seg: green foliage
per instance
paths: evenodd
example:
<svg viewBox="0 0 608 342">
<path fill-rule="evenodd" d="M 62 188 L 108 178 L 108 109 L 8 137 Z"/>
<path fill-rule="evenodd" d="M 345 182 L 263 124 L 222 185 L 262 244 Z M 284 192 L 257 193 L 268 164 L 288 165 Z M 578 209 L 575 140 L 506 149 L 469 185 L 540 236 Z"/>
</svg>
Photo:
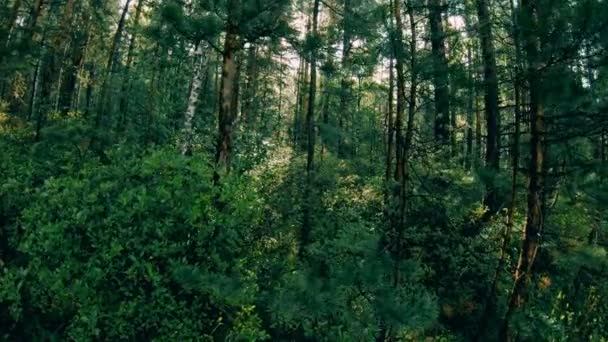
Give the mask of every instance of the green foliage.
<svg viewBox="0 0 608 342">
<path fill-rule="evenodd" d="M 255 198 L 244 196 L 237 182 L 226 187 L 220 195 L 212 187 L 212 172 L 202 163 L 189 160 L 167 151 L 159 151 L 140 158 L 135 158 L 118 149 L 108 152 L 109 166 L 91 160 L 75 175 L 48 179 L 32 197 L 20 220 L 21 239 L 17 250 L 27 261 L 27 267 L 15 267 L 3 275 L 3 302 L 8 303 L 17 323 L 29 312 L 35 312 L 36 319 L 22 326 L 20 333 L 31 338 L 54 338 L 84 340 L 91 338 L 122 339 L 184 340 L 224 336 L 258 338 L 264 337 L 251 306 L 256 290 L 255 277 L 246 267 L 247 237 L 260 218 L 256 213 Z M 220 212 L 213 203 L 218 200 L 235 205 L 225 205 Z M 229 200 L 239 192 L 239 202 Z M 64 322 L 59 330 L 55 322 Z"/>
<path fill-rule="evenodd" d="M 0 1 L 0 314 L 0 341 L 116 340 L 145 341 L 494 341 L 506 321 L 514 341 L 605 341 L 608 337 L 607 237 L 608 221 L 608 105 L 608 2 L 599 0 L 529 0 L 534 16 L 516 1 L 448 1 L 434 12 L 430 1 L 321 0 L 317 32 L 311 32 L 313 0 L 132 0 L 128 8 L 123 1 Z M 532 269 L 524 274 L 523 302 L 509 302 L 522 246 L 521 236 L 539 211 L 542 229 L 527 238 L 539 242 Z M 491 47 L 497 67 L 500 168 L 484 166 L 491 95 Z M 449 104 L 449 138 L 436 133 L 437 103 Z M 430 41 L 429 12 L 437 13 L 445 42 Z M 534 137 L 541 140 L 544 165 L 538 173 L 532 167 Z M 543 127 L 535 133 L 530 117 L 536 103 L 543 110 Z M 316 102 L 309 102 L 312 63 L 318 68 Z M 215 169 L 219 152 L 229 155 L 227 168 Z M 479 5 L 488 4 L 490 26 L 484 26 Z M 398 27 L 391 5 L 400 4 L 403 27 Z M 445 96 L 438 95 L 438 76 L 448 83 Z M 492 27 L 493 39 L 484 42 L 481 28 Z M 527 187 L 532 175 L 541 178 L 540 188 Z M 182 155 L 184 141 L 192 141 L 190 156 Z M 488 197 L 495 197 L 497 210 L 489 213 Z M 388 72 L 400 60 L 404 73 Z M 305 124 L 308 112 L 314 113 L 311 127 Z M 195 108 L 191 122 L 185 115 L 186 109 Z M 314 139 L 316 149 L 308 150 L 308 138 Z M 446 59 L 438 75 L 436 61 Z M 539 56 L 529 49 L 539 45 Z"/>
</svg>

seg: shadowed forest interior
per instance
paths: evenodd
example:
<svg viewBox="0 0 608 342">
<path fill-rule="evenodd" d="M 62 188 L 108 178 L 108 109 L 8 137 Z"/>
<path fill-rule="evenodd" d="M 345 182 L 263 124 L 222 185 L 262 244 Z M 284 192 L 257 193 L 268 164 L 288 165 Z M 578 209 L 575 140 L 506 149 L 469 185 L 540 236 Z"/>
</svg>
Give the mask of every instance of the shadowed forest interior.
<svg viewBox="0 0 608 342">
<path fill-rule="evenodd" d="M 0 0 L 0 341 L 541 341 L 608 342 L 608 2 L 604 0 Z"/>
</svg>

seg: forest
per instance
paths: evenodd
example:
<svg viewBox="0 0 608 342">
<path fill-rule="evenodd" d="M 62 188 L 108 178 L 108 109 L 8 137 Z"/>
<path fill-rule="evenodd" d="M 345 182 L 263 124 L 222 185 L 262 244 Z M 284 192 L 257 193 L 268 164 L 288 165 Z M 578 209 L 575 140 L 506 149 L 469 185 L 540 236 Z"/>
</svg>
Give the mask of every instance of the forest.
<svg viewBox="0 0 608 342">
<path fill-rule="evenodd" d="M 500 341 L 608 342 L 608 0 L 0 0 L 0 341 Z"/>
</svg>

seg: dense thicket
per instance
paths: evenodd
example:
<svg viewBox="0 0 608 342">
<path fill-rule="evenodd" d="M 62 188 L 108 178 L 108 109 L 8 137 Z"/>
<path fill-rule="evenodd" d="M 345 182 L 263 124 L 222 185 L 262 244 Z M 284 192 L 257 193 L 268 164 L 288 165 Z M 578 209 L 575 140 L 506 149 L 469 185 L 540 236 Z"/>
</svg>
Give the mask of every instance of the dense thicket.
<svg viewBox="0 0 608 342">
<path fill-rule="evenodd" d="M 257 341 L 608 341 L 608 152 L 608 2 L 600 0 L 15 0 L 1 0 L 0 13 L 0 339 L 11 341 L 109 340 L 150 341 Z"/>
</svg>

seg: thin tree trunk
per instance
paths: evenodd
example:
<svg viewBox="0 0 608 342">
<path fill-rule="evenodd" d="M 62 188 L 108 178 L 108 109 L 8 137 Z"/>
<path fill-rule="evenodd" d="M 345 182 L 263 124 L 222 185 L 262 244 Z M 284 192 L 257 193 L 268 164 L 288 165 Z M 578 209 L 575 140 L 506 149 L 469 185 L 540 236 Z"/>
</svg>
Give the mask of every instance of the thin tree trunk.
<svg viewBox="0 0 608 342">
<path fill-rule="evenodd" d="M 392 1 L 392 15 L 395 20 L 395 37 L 391 43 L 396 62 L 397 103 L 395 125 L 396 144 L 395 148 L 396 162 L 394 177 L 395 183 L 391 208 L 389 208 L 390 228 L 383 240 L 384 248 L 388 249 L 393 260 L 393 287 L 398 288 L 401 283 L 401 260 L 403 256 L 403 236 L 407 219 L 407 200 L 409 184 L 409 158 L 413 139 L 416 104 L 418 76 L 416 51 L 417 35 L 416 24 L 412 6 L 408 4 L 407 11 L 409 17 L 411 40 L 409 45 L 410 91 L 406 100 L 404 64 L 404 58 L 405 54 L 403 50 L 404 45 L 403 34 L 404 26 L 401 14 L 400 0 Z M 392 326 L 385 327 L 386 322 L 381 322 L 380 335 L 375 339 L 379 341 L 392 340 Z M 408 101 L 408 111 L 406 127 L 404 127 L 404 114 L 406 101 Z"/>
<path fill-rule="evenodd" d="M 120 122 L 120 126 L 123 127 L 126 123 L 126 118 L 128 110 L 131 79 L 130 71 L 132 67 L 134 56 L 137 36 L 141 14 L 145 0 L 139 0 L 136 9 L 133 27 L 133 31 L 131 35 L 129 43 L 125 68 L 123 72 L 123 79 L 121 89 L 121 96 L 119 108 L 121 117 Z"/>
<path fill-rule="evenodd" d="M 526 19 L 526 28 L 522 29 L 522 33 L 528 64 L 527 76 L 530 88 L 529 94 L 530 98 L 530 162 L 528 178 L 527 220 L 523 235 L 523 240 L 518 263 L 514 278 L 513 288 L 509 301 L 508 308 L 501 334 L 501 340 L 509 341 L 513 338 L 509 327 L 510 319 L 513 313 L 522 306 L 527 298 L 529 284 L 538 250 L 543 224 L 542 199 L 544 155 L 544 112 L 542 95 L 541 91 L 542 83 L 539 66 L 540 60 L 538 28 L 537 5 L 536 0 L 522 0 L 522 14 Z"/>
<path fill-rule="evenodd" d="M 494 316 L 497 306 L 497 294 L 499 291 L 498 285 L 505 262 L 507 259 L 508 249 L 510 244 L 513 227 L 517 201 L 517 189 L 519 166 L 520 150 L 519 146 L 521 132 L 520 128 L 521 116 L 521 79 L 522 75 L 521 70 L 521 48 L 520 44 L 517 18 L 513 1 L 510 6 L 512 18 L 512 38 L 514 43 L 515 57 L 512 62 L 515 66 L 514 89 L 514 131 L 512 139 L 511 154 L 511 162 L 512 166 L 511 175 L 511 196 L 508 210 L 507 219 L 503 234 L 498 263 L 496 267 L 491 285 L 481 326 L 481 333 L 485 332 L 489 319 Z"/>
<path fill-rule="evenodd" d="M 352 40 L 351 25 L 348 21 L 352 19 L 352 15 L 351 0 L 343 0 L 343 6 L 344 15 L 342 21 L 342 28 L 343 32 L 342 43 L 342 75 L 340 93 L 340 104 L 338 114 L 338 126 L 339 130 L 338 143 L 338 156 L 343 158 L 344 154 L 343 138 L 344 130 L 344 117 L 348 115 L 349 111 L 349 99 L 351 88 L 350 76 L 351 70 L 351 60 L 350 56 L 352 48 Z"/>
<path fill-rule="evenodd" d="M 283 78 L 283 54 L 282 50 L 279 54 L 279 64 L 281 68 L 280 77 L 278 83 L 279 92 L 278 107 L 277 117 L 276 136 L 277 140 L 282 144 L 282 136 L 281 132 L 282 122 L 283 112 L 282 114 L 283 108 L 282 109 L 283 101 L 283 91 L 284 87 Z"/>
<path fill-rule="evenodd" d="M 479 166 L 479 163 L 482 157 L 483 146 L 482 121 L 481 108 L 479 98 L 479 86 L 477 81 L 483 77 L 478 73 L 476 73 L 476 81 L 474 85 L 475 94 L 474 98 L 475 108 L 475 134 L 476 138 L 475 141 L 476 145 L 475 158 L 475 162 L 476 166 Z M 475 52 L 476 60 L 480 60 L 479 52 L 479 48 L 476 48 Z"/>
<path fill-rule="evenodd" d="M 199 42 L 197 45 L 194 56 L 195 62 L 187 107 L 184 118 L 183 142 L 182 147 L 182 154 L 187 155 L 191 155 L 192 151 L 193 125 L 193 120 L 197 107 L 203 76 L 203 66 L 204 62 L 203 47 L 203 43 Z"/>
<path fill-rule="evenodd" d="M 327 75 L 322 78 L 323 99 L 321 100 L 322 104 L 321 114 L 322 118 L 322 122 L 325 128 L 327 128 L 329 124 L 329 118 L 330 96 L 330 89 L 329 91 L 331 81 L 330 77 L 331 76 Z M 325 152 L 326 145 L 328 145 L 327 141 L 321 137 L 322 141 L 321 152 L 322 157 Z M 319 135 L 321 134 L 321 130 L 319 130 Z M 327 62 L 331 64 L 331 61 Z"/>
<path fill-rule="evenodd" d="M 471 170 L 475 156 L 474 157 L 473 144 L 474 137 L 473 124 L 474 113 L 475 108 L 474 103 L 475 94 L 474 85 L 474 80 L 472 47 L 471 47 L 470 42 L 467 47 L 468 75 L 468 88 L 467 111 L 467 131 L 465 161 L 465 167 L 467 170 Z"/>
<path fill-rule="evenodd" d="M 300 120 L 303 107 L 303 86 L 304 64 L 304 58 L 300 58 L 300 61 L 297 74 L 296 95 L 296 99 L 297 99 L 294 118 L 293 125 L 293 130 L 292 135 L 294 148 L 297 148 L 299 144 L 299 140 L 301 132 L 301 120 Z"/>
<path fill-rule="evenodd" d="M 129 7 L 131 0 L 127 0 L 122 10 L 120 18 L 111 44 L 105 69 L 100 90 L 99 102 L 97 108 L 95 123 L 96 128 L 100 126 L 107 107 L 106 97 L 107 93 L 108 83 L 114 71 L 114 67 L 117 53 L 119 49 L 123 34 Z"/>
<path fill-rule="evenodd" d="M 32 82 L 32 89 L 30 94 L 29 107 L 27 118 L 28 121 L 33 117 L 37 110 L 36 106 L 37 102 L 37 97 L 39 86 L 41 71 L 42 63 L 39 59 L 36 64 L 36 65 Z"/>
<path fill-rule="evenodd" d="M 394 110 L 394 60 L 392 55 L 389 62 L 389 88 L 388 95 L 387 118 L 387 152 L 386 156 L 385 179 L 386 183 L 385 196 L 385 201 L 387 208 L 387 213 L 389 212 L 388 208 L 390 205 L 390 186 L 393 180 L 392 167 L 394 143 L 394 118 L 393 114 Z"/>
</svg>

